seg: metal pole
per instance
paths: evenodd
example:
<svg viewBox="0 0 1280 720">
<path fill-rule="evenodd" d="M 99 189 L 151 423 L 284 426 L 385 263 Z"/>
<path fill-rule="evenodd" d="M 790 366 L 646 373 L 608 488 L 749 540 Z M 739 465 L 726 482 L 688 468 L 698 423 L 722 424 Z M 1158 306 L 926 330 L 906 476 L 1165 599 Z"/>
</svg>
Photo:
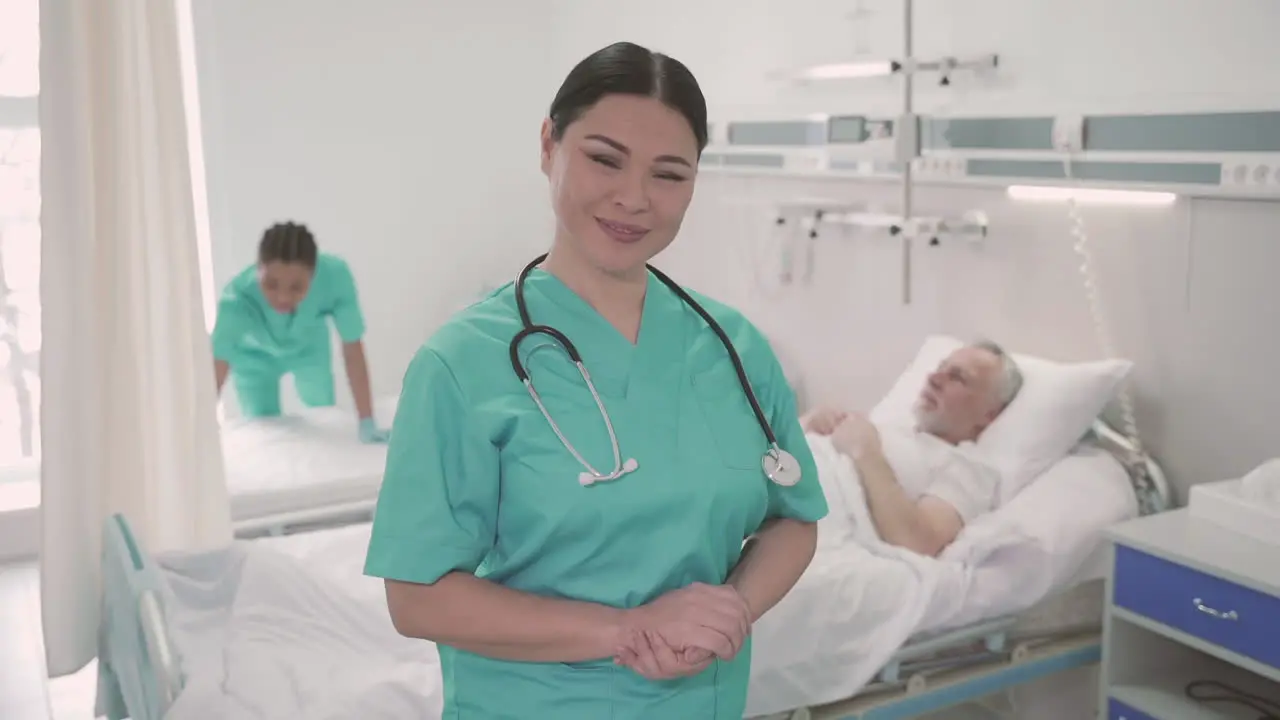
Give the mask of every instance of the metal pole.
<svg viewBox="0 0 1280 720">
<path fill-rule="evenodd" d="M 902 196 L 903 234 L 901 239 L 902 245 L 902 281 L 903 303 L 909 305 L 911 301 L 912 241 L 906 232 L 908 221 L 913 215 L 912 168 L 912 159 L 907 157 L 902 168 Z M 913 75 L 911 63 L 913 56 L 913 0 L 903 0 L 904 22 L 903 61 L 907 68 L 907 72 L 903 73 L 903 110 L 901 120 L 910 117 L 913 113 Z M 898 132 L 914 132 L 899 127 Z"/>
</svg>

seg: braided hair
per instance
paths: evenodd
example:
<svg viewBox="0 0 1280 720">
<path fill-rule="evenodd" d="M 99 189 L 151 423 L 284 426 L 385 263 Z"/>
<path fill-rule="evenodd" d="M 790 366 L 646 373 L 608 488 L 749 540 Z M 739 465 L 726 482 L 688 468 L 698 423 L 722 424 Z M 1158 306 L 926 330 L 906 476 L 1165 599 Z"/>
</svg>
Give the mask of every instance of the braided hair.
<svg viewBox="0 0 1280 720">
<path fill-rule="evenodd" d="M 305 225 L 289 222 L 274 224 L 265 231 L 259 244 L 258 261 L 260 265 L 278 262 L 288 264 L 299 264 L 311 269 L 317 266 L 318 249 L 313 235 Z"/>
</svg>

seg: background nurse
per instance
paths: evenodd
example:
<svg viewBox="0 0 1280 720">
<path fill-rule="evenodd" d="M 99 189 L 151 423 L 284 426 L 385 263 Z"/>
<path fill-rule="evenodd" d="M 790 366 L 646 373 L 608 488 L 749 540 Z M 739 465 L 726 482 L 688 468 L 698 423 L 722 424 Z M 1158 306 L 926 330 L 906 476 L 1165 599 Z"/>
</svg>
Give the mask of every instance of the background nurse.
<svg viewBox="0 0 1280 720">
<path fill-rule="evenodd" d="M 359 421 L 359 438 L 365 442 L 386 442 L 389 432 L 378 427 L 373 416 L 370 380 L 362 338 L 365 326 L 352 273 L 346 262 L 335 255 L 319 253 L 314 237 L 305 225 L 287 222 L 268 227 L 260 242 L 257 262 L 241 272 L 226 285 L 219 300 L 212 342 L 218 393 L 229 376 L 234 384 L 243 415 L 251 418 L 280 415 L 280 379 L 291 373 L 300 400 L 309 407 L 324 407 L 336 404 L 329 323 L 331 319 L 343 344 L 343 358 Z"/>
</svg>

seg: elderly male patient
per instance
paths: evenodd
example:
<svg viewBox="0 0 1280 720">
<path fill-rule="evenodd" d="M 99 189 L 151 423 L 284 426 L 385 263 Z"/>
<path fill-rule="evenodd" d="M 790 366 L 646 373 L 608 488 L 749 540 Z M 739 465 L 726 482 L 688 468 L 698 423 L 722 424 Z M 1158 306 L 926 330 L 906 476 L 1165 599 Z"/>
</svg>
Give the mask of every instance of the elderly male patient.
<svg viewBox="0 0 1280 720">
<path fill-rule="evenodd" d="M 1016 395 L 1022 384 L 1022 375 L 1012 358 L 993 342 L 982 341 L 957 349 L 928 377 L 915 405 L 915 427 L 874 426 L 864 415 L 822 407 L 801 418 L 807 432 L 829 436 L 835 449 L 853 460 L 863 487 L 869 513 L 882 541 L 935 557 L 955 539 L 966 523 L 995 508 L 1000 473 L 977 454 L 974 442 Z"/>
</svg>

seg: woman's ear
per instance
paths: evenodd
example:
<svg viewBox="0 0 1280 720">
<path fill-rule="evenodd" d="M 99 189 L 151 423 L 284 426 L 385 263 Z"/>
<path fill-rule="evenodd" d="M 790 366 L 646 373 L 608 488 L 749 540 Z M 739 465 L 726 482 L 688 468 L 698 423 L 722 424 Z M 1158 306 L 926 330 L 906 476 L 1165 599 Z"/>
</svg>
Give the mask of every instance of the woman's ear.
<svg viewBox="0 0 1280 720">
<path fill-rule="evenodd" d="M 556 143 L 553 137 L 553 128 L 551 119 L 547 118 L 542 122 L 540 136 L 540 161 L 541 169 L 544 174 L 549 176 Z"/>
</svg>

